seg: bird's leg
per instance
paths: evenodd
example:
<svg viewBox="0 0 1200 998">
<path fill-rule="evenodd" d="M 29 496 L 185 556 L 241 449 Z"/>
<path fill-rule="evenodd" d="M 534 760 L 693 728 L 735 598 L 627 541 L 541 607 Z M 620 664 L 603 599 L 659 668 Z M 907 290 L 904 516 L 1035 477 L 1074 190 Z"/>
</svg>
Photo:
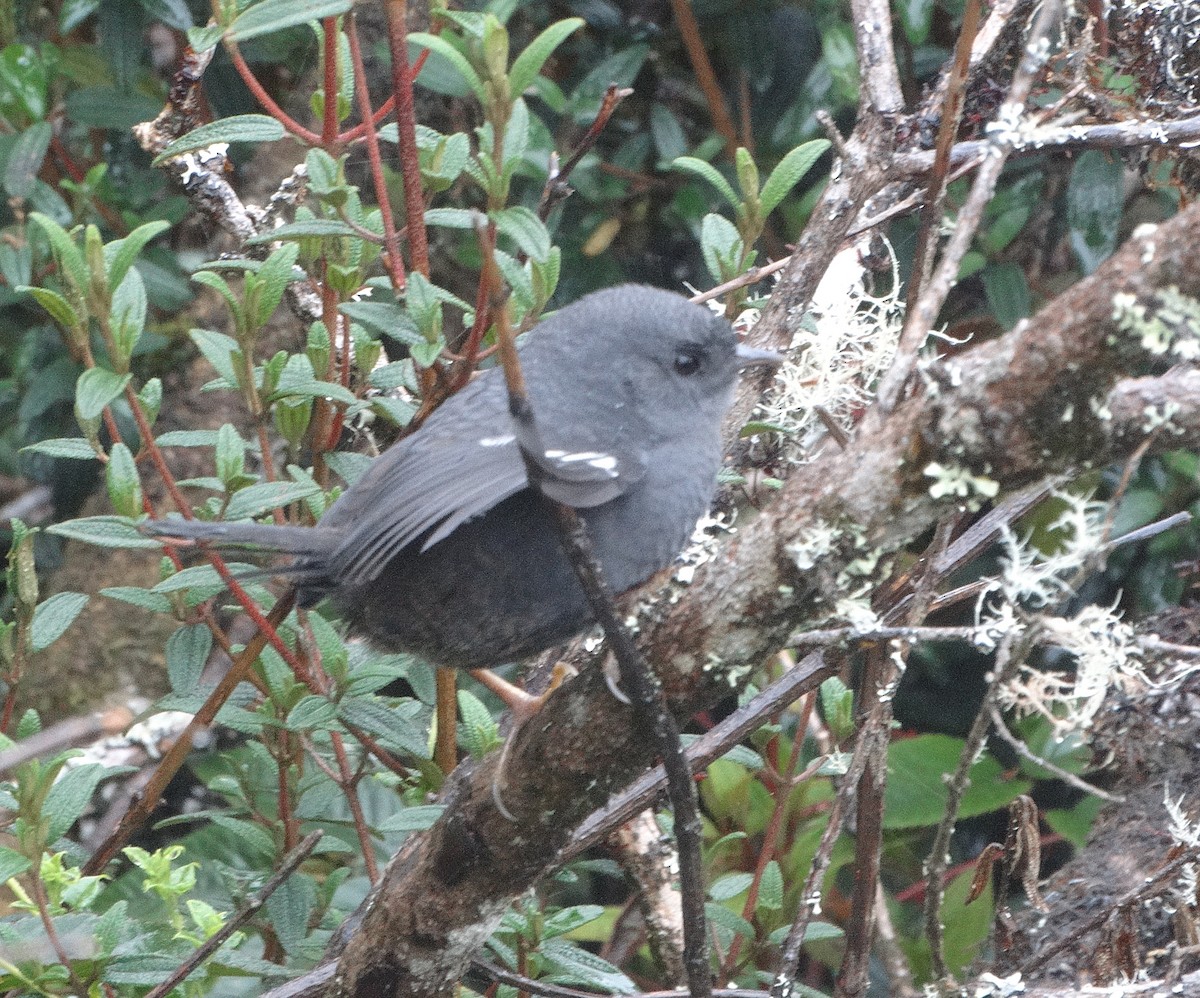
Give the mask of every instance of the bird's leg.
<svg viewBox="0 0 1200 998">
<path fill-rule="evenodd" d="M 506 807 L 502 798 L 502 792 L 506 784 L 506 768 L 512 747 L 523 726 L 537 714 L 551 694 L 567 679 L 576 674 L 576 669 L 560 661 L 554 666 L 550 682 L 545 692 L 535 696 L 508 682 L 487 669 L 470 670 L 470 674 L 479 682 L 493 692 L 509 707 L 512 717 L 512 726 L 504 742 L 492 781 L 492 797 L 498 811 L 507 819 L 515 822 L 516 818 Z"/>
</svg>

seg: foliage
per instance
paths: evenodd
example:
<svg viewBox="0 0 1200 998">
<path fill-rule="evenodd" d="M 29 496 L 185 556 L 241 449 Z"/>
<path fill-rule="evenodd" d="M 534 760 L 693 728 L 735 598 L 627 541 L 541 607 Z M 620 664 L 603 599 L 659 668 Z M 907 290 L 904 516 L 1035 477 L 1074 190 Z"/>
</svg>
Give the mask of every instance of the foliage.
<svg viewBox="0 0 1200 998">
<path fill-rule="evenodd" d="M 527 329 L 558 302 L 621 279 L 732 281 L 798 233 L 822 176 L 818 107 L 843 120 L 857 96 L 857 73 L 842 5 L 822 1 L 805 10 L 753 2 L 734 20 L 726 3 L 697 4 L 700 26 L 732 77 L 741 72 L 756 103 L 732 157 L 686 95 L 693 82 L 679 52 L 601 1 L 589 17 L 552 21 L 545 5 L 497 1 L 480 10 L 443 11 L 431 29 L 408 37 L 419 88 L 446 99 L 411 133 L 415 161 L 365 180 L 363 141 L 302 140 L 307 199 L 282 225 L 247 239 L 236 257 L 205 259 L 182 233 L 186 204 L 159 167 L 222 142 L 244 153 L 298 131 L 284 112 L 253 106 L 241 84 L 213 90 L 220 117 L 175 137 L 152 157 L 134 147 L 125 130 L 158 114 L 169 92 L 137 40 L 152 20 L 184 32 L 197 49 L 221 46 L 212 71 L 233 79 L 237 57 L 284 78 L 297 51 L 337 59 L 337 91 L 300 94 L 327 134 L 352 131 L 364 67 L 351 63 L 346 0 L 222 2 L 206 27 L 178 0 L 63 3 L 56 23 L 11 25 L 0 49 L 0 175 L 8 201 L 0 244 L 0 469 L 86 494 L 81 468 L 100 469 L 110 509 L 34 529 L 13 520 L 0 646 L 5 692 L 0 752 L 37 733 L 42 720 L 17 710 L 22 679 L 90 604 L 178 621 L 164 655 L 170 690 L 156 710 L 196 712 L 212 691 L 203 671 L 219 631 L 209 610 L 227 588 L 244 610 L 273 603 L 250 566 L 163 557 L 157 584 L 42 595 L 34 558 L 56 558 L 55 539 L 130 551 L 160 548 L 136 529 L 166 487 L 200 518 L 317 520 L 365 463 L 341 449 L 350 426 L 387 439 L 418 421 L 485 356 L 495 336 L 477 289 L 481 228 L 493 237 L 515 324 Z M 97 785 L 125 772 L 69 753 L 23 763 L 0 790 L 12 837 L 0 853 L 13 913 L 0 922 L 0 986 L 51 996 L 82 986 L 135 994 L 159 982 L 237 913 L 309 830 L 326 833 L 318 849 L 179 991 L 206 995 L 246 978 L 251 989 L 312 962 L 365 893 L 379 860 L 437 819 L 433 669 L 412 656 L 372 654 L 346 641 L 323 615 L 290 613 L 216 716 L 239 744 L 192 760 L 206 808 L 159 824 L 160 840 L 125 848 L 120 865 L 90 874 L 77 836 Z M 830 816 L 840 746 L 853 730 L 853 694 L 831 684 L 821 703 L 832 747 L 810 737 L 808 706 L 789 710 L 709 768 L 704 783 L 709 913 L 722 978 L 748 988 L 766 987 Z M 1077 273 L 1090 273 L 1114 248 L 1128 214 L 1120 160 L 1093 150 L 1069 166 L 1035 159 L 1009 171 L 962 269 L 950 319 L 1011 329 L 1042 297 L 1030 278 L 1042 233 L 1060 226 Z M 585 949 L 613 929 L 620 905 L 593 903 L 613 866 L 592 857 L 571 865 L 508 913 L 488 945 L 495 959 L 536 979 L 618 993 L 660 972 L 645 949 L 623 969 Z M 942 728 L 891 744 L 883 862 L 894 882 L 917 884 L 963 740 Z M 1183 584 L 1169 566 L 1196 549 L 1195 535 L 1159 537 L 1146 557 L 1114 556 L 1101 584 L 1142 611 L 1176 604 Z M 1148 461 L 1123 496 L 1117 534 L 1196 503 L 1194 454 Z M 172 366 L 195 351 L 211 369 L 205 386 L 234 415 L 216 430 L 160 428 Z M 959 815 L 984 822 L 1047 774 L 988 755 L 977 762 Z M 948 950 L 958 971 L 985 945 L 993 898 L 966 900 L 970 877 L 961 870 L 947 891 Z M 570 198 L 550 198 L 552 155 L 569 152 L 601 112 L 610 83 L 638 87 L 570 171 Z M 948 53 L 931 39 L 937 13 L 932 0 L 899 5 L 914 74 L 935 68 Z M 459 690 L 459 748 L 479 756 L 500 743 L 487 694 Z M 425 266 L 399 257 L 390 211 L 415 178 L 423 202 L 405 208 L 409 227 L 429 226 L 432 252 Z M 1049 720 L 1025 719 L 1021 736 L 1072 774 L 1087 771 L 1087 752 L 1051 743 Z M 924 966 L 917 898 L 902 891 L 890 899 L 904 950 Z M 319 303 L 300 339 L 282 344 L 273 329 L 290 298 L 315 290 Z M 823 879 L 826 909 L 851 889 L 853 853 L 843 838 Z M 204 452 L 212 473 L 173 482 L 162 451 L 178 447 Z M 836 966 L 841 930 L 816 921 L 805 939 L 812 960 Z M 96 940 L 84 957 L 44 950 L 45 927 Z M 1173 196 L 1150 187 L 1138 194 L 1144 214 L 1168 214 Z M 1079 837 L 1090 803 L 1059 809 L 1053 820 Z M 220 322 L 182 311 L 199 293 L 221 302 Z M 389 162 L 408 137 L 393 123 L 378 130 Z M 749 284 L 726 299 L 731 317 L 756 295 Z M 953 184 L 946 207 L 952 217 L 966 196 Z M 891 233 L 902 248 L 913 230 L 901 219 Z"/>
</svg>

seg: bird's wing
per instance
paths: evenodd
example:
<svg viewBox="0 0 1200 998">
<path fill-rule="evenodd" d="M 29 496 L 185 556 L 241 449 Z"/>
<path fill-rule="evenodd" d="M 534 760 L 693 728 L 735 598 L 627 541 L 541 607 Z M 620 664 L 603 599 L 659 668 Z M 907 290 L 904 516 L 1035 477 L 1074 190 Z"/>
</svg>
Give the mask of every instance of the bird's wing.
<svg viewBox="0 0 1200 998">
<path fill-rule="evenodd" d="M 530 484 L 518 441 L 518 432 L 506 408 L 494 414 L 476 413 L 480 419 L 431 419 L 426 426 L 379 457 L 361 481 L 329 512 L 347 535 L 333 557 L 335 574 L 352 585 L 372 581 L 399 550 L 422 538 L 424 550 L 443 539 L 463 523 L 478 516 Z M 551 498 L 581 509 L 598 505 L 618 497 L 645 474 L 646 456 L 629 444 L 637 436 L 622 428 L 616 432 L 604 420 L 572 429 L 569 441 L 561 431 L 562 421 L 547 419 L 544 433 L 539 419 L 537 435 L 528 444 L 539 469 L 541 489 Z"/>
</svg>

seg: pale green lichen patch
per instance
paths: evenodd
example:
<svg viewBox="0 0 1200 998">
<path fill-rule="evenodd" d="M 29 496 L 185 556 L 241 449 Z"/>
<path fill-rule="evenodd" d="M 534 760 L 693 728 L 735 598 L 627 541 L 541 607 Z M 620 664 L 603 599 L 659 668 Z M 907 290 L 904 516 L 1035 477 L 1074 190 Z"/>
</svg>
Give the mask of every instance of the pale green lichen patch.
<svg viewBox="0 0 1200 998">
<path fill-rule="evenodd" d="M 963 467 L 932 462 L 926 466 L 922 474 L 934 480 L 928 490 L 931 498 L 938 499 L 949 497 L 957 497 L 977 502 L 981 500 L 994 498 L 999 492 L 999 483 L 989 477 L 978 475 Z"/>
<path fill-rule="evenodd" d="M 1114 295 L 1112 317 L 1120 330 L 1137 337 L 1142 348 L 1154 356 L 1161 356 L 1171 353 L 1171 360 L 1192 361 L 1200 357 L 1200 301 L 1181 293 L 1176 286 L 1155 291 L 1149 304 L 1141 301 L 1135 295 L 1123 292 Z"/>
</svg>

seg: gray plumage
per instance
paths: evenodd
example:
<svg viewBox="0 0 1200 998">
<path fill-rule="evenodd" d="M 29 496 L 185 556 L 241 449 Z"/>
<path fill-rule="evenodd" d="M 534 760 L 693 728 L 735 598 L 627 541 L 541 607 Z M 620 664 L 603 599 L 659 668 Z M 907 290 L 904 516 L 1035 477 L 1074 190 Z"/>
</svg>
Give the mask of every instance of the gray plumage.
<svg viewBox="0 0 1200 998">
<path fill-rule="evenodd" d="M 327 595 L 350 624 L 385 649 L 416 652 L 442 665 L 480 669 L 527 656 L 570 638 L 591 623 L 591 614 L 542 501 L 530 489 L 500 369 L 487 370 L 433 413 L 421 429 L 384 452 L 313 528 L 169 520 L 147 525 L 155 535 L 261 547 L 291 554 L 300 603 L 311 606 Z M 671 563 L 710 503 L 721 458 L 720 426 L 740 365 L 777 362 L 773 354 L 740 350 L 726 321 L 674 294 L 631 284 L 594 293 L 551 316 L 526 337 L 519 351 L 539 438 L 542 488 L 550 497 L 579 509 L 611 589 L 625 591 Z"/>
</svg>

